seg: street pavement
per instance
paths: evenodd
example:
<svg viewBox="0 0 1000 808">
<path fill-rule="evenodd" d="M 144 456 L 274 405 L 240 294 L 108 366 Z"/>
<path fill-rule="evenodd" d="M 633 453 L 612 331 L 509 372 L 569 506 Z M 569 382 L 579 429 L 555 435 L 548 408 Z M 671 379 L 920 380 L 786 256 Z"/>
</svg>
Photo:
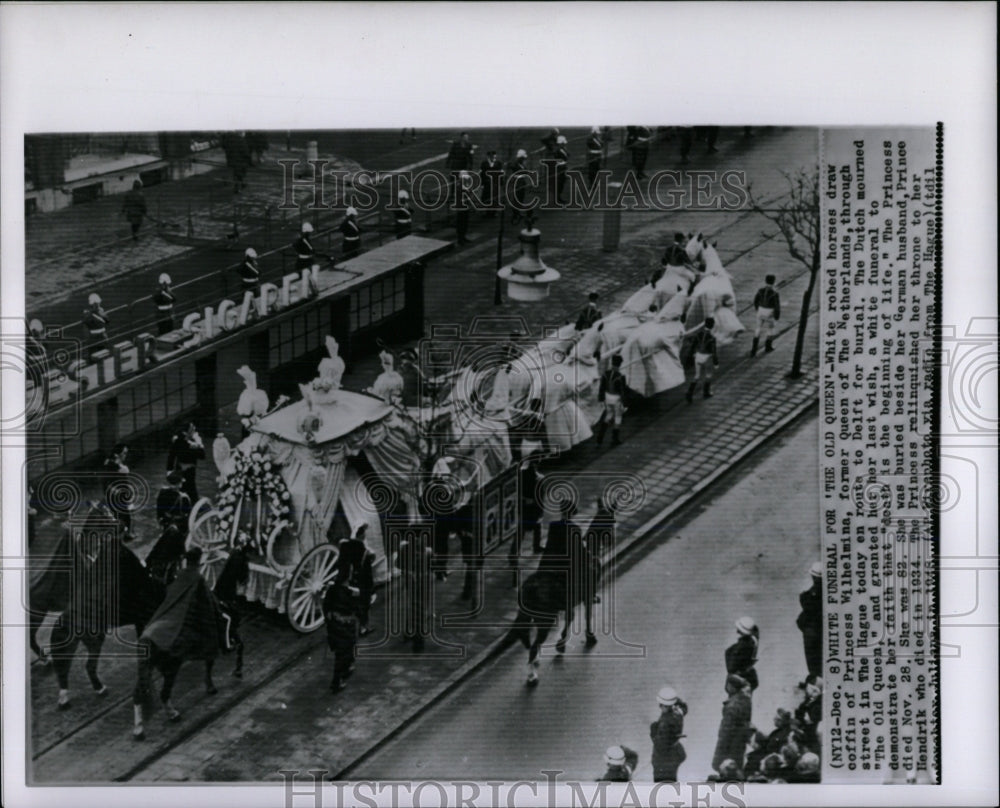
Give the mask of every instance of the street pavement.
<svg viewBox="0 0 1000 808">
<path fill-rule="evenodd" d="M 461 585 L 457 571 L 436 593 L 439 618 L 449 613 L 451 626 L 439 629 L 443 643 L 421 658 L 413 656 L 396 640 L 383 648 L 363 647 L 358 672 L 345 692 L 335 697 L 324 694 L 330 671 L 321 636 L 299 637 L 276 615 L 255 615 L 247 628 L 248 675 L 243 682 L 230 681 L 220 672 L 220 695 L 204 697 L 196 665 L 183 670 L 177 690 L 186 719 L 178 726 L 152 720 L 147 745 L 133 744 L 128 737 L 127 687 L 134 668 L 126 657 L 102 662 L 102 675 L 115 680 L 114 709 L 95 707 L 78 666 L 75 675 L 76 708 L 53 719 L 55 687 L 50 670 L 32 667 L 34 772 L 37 781 L 113 779 L 212 780 L 275 779 L 279 768 L 297 767 L 299 759 L 335 772 L 349 766 L 475 669 L 473 664 L 492 653 L 508 627 L 514 602 L 509 570 L 486 570 L 483 612 L 467 620 L 454 617 L 465 607 L 456 600 Z M 553 212 L 540 217 L 543 259 L 564 274 L 544 308 L 508 303 L 492 307 L 495 246 L 484 234 L 496 221 L 483 220 L 479 241 L 436 262 L 428 272 L 427 309 L 428 322 L 468 324 L 476 314 L 524 315 L 533 332 L 569 319 L 592 288 L 602 293 L 602 307 L 610 312 L 643 283 L 674 229 L 700 230 L 718 238 L 721 257 L 732 274 L 743 323 L 752 327 L 749 302 L 767 270 L 779 274 L 786 311 L 775 353 L 749 360 L 746 335 L 724 350 L 714 399 L 687 405 L 679 388 L 634 406 L 626 418 L 624 446 L 599 451 L 590 440 L 552 463 L 546 471 L 571 477 L 581 490 L 581 524 L 586 524 L 595 494 L 625 468 L 644 480 L 646 492 L 640 504 L 620 521 L 619 537 L 624 544 L 648 533 L 650 520 L 675 503 L 681 504 L 815 401 L 817 340 L 814 320 L 806 344 L 805 377 L 794 382 L 786 379 L 799 301 L 806 282 L 804 268 L 794 262 L 765 220 L 745 212 L 689 212 L 626 215 L 621 249 L 614 253 L 600 252 L 596 214 Z M 774 133 L 752 149 L 722 155 L 722 161 L 744 166 L 764 195 L 782 192 L 782 172 L 816 159 L 813 132 L 793 130 Z M 374 359 L 348 367 L 345 385 L 359 390 L 375 379 Z M 135 466 L 154 486 L 162 475 L 163 454 L 150 450 Z M 154 537 L 149 513 L 137 515 L 140 554 L 148 549 Z M 214 494 L 213 471 L 204 462 L 199 483 L 204 493 Z M 384 619 L 384 603 L 376 606 L 373 625 Z M 92 749 L 102 749 L 98 767 Z M 367 646 L 381 640 L 377 630 Z M 60 744 L 59 733 L 74 735 Z"/>
</svg>

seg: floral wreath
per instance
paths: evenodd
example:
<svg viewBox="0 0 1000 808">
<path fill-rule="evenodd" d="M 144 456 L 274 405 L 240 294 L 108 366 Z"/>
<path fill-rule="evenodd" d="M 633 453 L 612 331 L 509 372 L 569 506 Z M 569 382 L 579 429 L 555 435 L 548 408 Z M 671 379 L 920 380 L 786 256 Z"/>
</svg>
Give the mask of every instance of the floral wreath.
<svg viewBox="0 0 1000 808">
<path fill-rule="evenodd" d="M 278 464 L 271 462 L 262 451 L 255 449 L 248 453 L 238 452 L 233 454 L 234 466 L 219 495 L 217 509 L 219 513 L 218 532 L 229 542 L 232 535 L 237 506 L 241 501 L 246 505 L 259 499 L 262 503 L 261 522 L 258 526 L 258 536 L 252 536 L 243 528 L 231 543 L 246 546 L 254 552 L 263 554 L 268 537 L 276 525 L 282 522 L 291 523 L 291 495 L 280 473 Z"/>
</svg>

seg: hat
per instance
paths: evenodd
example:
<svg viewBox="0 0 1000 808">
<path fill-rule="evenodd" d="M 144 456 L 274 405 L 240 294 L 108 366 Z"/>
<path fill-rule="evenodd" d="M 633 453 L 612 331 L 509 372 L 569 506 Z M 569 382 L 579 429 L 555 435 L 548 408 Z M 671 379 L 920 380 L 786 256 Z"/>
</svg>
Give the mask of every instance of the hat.
<svg viewBox="0 0 1000 808">
<path fill-rule="evenodd" d="M 589 301 L 593 302 L 598 300 L 599 299 L 599 295 L 595 292 L 591 292 L 588 296 L 588 301 Z"/>
<path fill-rule="evenodd" d="M 657 703 L 663 706 L 668 706 L 677 702 L 678 698 L 676 691 L 671 686 L 664 686 L 659 692 L 657 696 Z"/>
<path fill-rule="evenodd" d="M 346 210 L 345 215 L 349 217 L 353 216 L 357 216 L 357 210 L 353 206 L 349 206 Z"/>
<path fill-rule="evenodd" d="M 161 285 L 164 284 L 171 285 L 172 281 L 170 277 L 167 273 L 161 273 L 159 277 L 158 281 Z"/>
<path fill-rule="evenodd" d="M 556 141 L 558 145 L 563 145 L 567 144 L 567 140 L 565 136 L 561 135 L 559 135 Z"/>
<path fill-rule="evenodd" d="M 313 225 L 309 222 L 303 222 L 301 229 L 302 233 L 313 233 Z"/>
<path fill-rule="evenodd" d="M 823 578 L 823 566 L 821 562 L 814 562 L 810 569 L 810 574 L 814 577 L 819 578 Z"/>
<path fill-rule="evenodd" d="M 607 748 L 605 755 L 605 761 L 608 765 L 617 766 L 621 766 L 625 764 L 625 753 L 621 746 L 612 746 Z"/>
<path fill-rule="evenodd" d="M 254 248 L 248 247 L 245 252 L 245 257 L 250 258 L 256 258 L 257 254 Z"/>
<path fill-rule="evenodd" d="M 756 627 L 754 620 L 748 616 L 743 616 L 737 620 L 735 624 L 737 630 L 740 634 L 747 635 L 751 634 Z"/>
<path fill-rule="evenodd" d="M 591 128 L 591 133 L 594 134 L 599 134 L 600 132 L 600 127 L 595 126 Z"/>
<path fill-rule="evenodd" d="M 409 193 L 405 190 L 400 190 L 398 194 L 398 199 L 400 200 L 404 200 L 409 199 Z"/>
<path fill-rule="evenodd" d="M 91 293 L 88 298 L 88 304 L 92 305 L 97 304 L 101 304 L 102 300 L 99 294 L 95 293 Z"/>
<path fill-rule="evenodd" d="M 516 156 L 518 158 L 527 158 L 528 156 L 526 150 L 522 149 L 518 149 Z"/>
</svg>

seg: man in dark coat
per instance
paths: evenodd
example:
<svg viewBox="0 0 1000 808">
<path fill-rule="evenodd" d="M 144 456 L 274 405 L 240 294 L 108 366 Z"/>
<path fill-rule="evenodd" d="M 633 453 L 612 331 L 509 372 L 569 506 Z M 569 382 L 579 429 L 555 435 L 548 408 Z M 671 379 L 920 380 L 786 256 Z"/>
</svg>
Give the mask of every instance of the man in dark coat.
<svg viewBox="0 0 1000 808">
<path fill-rule="evenodd" d="M 744 616 L 735 623 L 738 634 L 738 640 L 725 650 L 725 659 L 727 674 L 741 676 L 748 684 L 752 692 L 760 684 L 754 667 L 757 660 L 760 632 L 752 618 Z"/>
<path fill-rule="evenodd" d="M 810 750 L 818 751 L 819 743 L 816 726 L 823 720 L 822 693 L 822 679 L 810 676 L 805 683 L 805 697 L 796 709 L 794 715 L 795 719 L 801 728 L 803 744 Z"/>
<path fill-rule="evenodd" d="M 468 132 L 462 132 L 460 136 L 459 140 L 453 142 L 450 148 L 447 160 L 447 167 L 451 172 L 466 171 L 472 169 L 472 157 L 476 147 L 471 142 Z"/>
<path fill-rule="evenodd" d="M 241 282 L 241 292 L 244 294 L 249 291 L 256 296 L 259 292 L 261 280 L 261 275 L 258 260 L 258 254 L 254 248 L 248 247 L 245 251 L 243 263 L 240 266 L 239 271 Z"/>
<path fill-rule="evenodd" d="M 244 133 L 229 132 L 223 136 L 222 145 L 225 155 L 227 164 L 231 169 L 233 181 L 234 193 L 239 193 L 245 186 L 246 175 L 251 162 L 251 152 Z"/>
<path fill-rule="evenodd" d="M 597 782 L 630 782 L 638 762 L 638 753 L 626 746 L 615 746 L 607 748 L 604 759 L 607 767 L 603 775 L 597 779 Z"/>
<path fill-rule="evenodd" d="M 397 240 L 404 238 L 412 233 L 413 210 L 410 204 L 408 191 L 404 190 L 400 190 L 398 196 L 398 202 L 396 207 L 392 209 L 395 223 L 395 232 Z"/>
<path fill-rule="evenodd" d="M 807 669 L 810 676 L 817 677 L 822 676 L 823 660 L 822 640 L 823 636 L 823 606 L 822 583 L 823 567 L 820 562 L 816 562 L 811 567 L 812 587 L 799 595 L 801 611 L 797 619 L 797 625 L 802 634 Z"/>
<path fill-rule="evenodd" d="M 131 226 L 131 237 L 133 241 L 137 241 L 140 227 L 147 213 L 147 205 L 142 192 L 143 184 L 138 179 L 133 182 L 131 190 L 125 194 L 122 207 L 122 213 Z"/>
<path fill-rule="evenodd" d="M 586 643 L 589 648 L 598 642 L 592 630 L 592 603 L 596 588 L 596 572 L 598 564 L 583 542 L 582 529 L 571 518 L 576 512 L 576 504 L 568 500 L 561 506 L 561 518 L 550 523 L 546 545 L 539 562 L 539 570 L 548 570 L 556 574 L 559 582 L 564 589 L 564 598 L 566 613 L 565 629 L 556 645 L 556 650 L 561 653 L 565 651 L 567 631 L 577 604 L 584 603 L 586 627 Z"/>
<path fill-rule="evenodd" d="M 684 717 L 689 709 L 686 703 L 679 699 L 674 689 L 667 685 L 660 690 L 657 699 L 660 710 L 660 717 L 650 724 L 650 737 L 653 743 L 652 759 L 653 771 L 653 781 L 658 782 L 677 782 L 679 765 L 686 759 L 686 752 L 679 740 L 684 737 Z"/>
<path fill-rule="evenodd" d="M 192 505 L 197 503 L 199 499 L 196 481 L 197 467 L 197 461 L 205 459 L 205 451 L 203 442 L 192 421 L 182 430 L 175 434 L 168 453 L 167 466 L 167 471 L 179 471 L 183 478 L 181 489 L 188 497 Z"/>
<path fill-rule="evenodd" d="M 593 127 L 590 135 L 586 143 L 587 155 L 588 181 L 592 186 L 602 165 L 604 144 L 602 138 L 600 127 Z"/>
<path fill-rule="evenodd" d="M 314 230 L 313 225 L 309 222 L 302 222 L 300 237 L 294 242 L 293 246 L 296 256 L 296 270 L 299 271 L 312 267 L 316 260 L 316 252 L 312 240 Z"/>
<path fill-rule="evenodd" d="M 339 553 L 337 563 L 338 569 L 346 570 L 348 585 L 358 591 L 357 612 L 359 624 L 359 637 L 369 634 L 369 616 L 375 589 L 374 572 L 375 554 L 366 546 L 365 539 L 367 525 L 362 524 L 356 531 L 352 538 L 341 540 L 339 544 Z"/>
<path fill-rule="evenodd" d="M 512 208 L 511 223 L 517 223 L 523 214 L 527 213 L 527 193 L 529 182 L 527 164 L 528 155 L 524 149 L 519 149 L 516 154 L 515 160 L 508 168 L 507 187 L 510 191 L 509 198 Z"/>
<path fill-rule="evenodd" d="M 168 524 L 176 524 L 182 534 L 186 534 L 188 526 L 188 520 L 192 507 L 192 503 L 189 497 L 181 488 L 184 478 L 179 470 L 171 470 L 166 477 L 166 483 L 158 493 L 156 501 L 156 517 L 161 529 L 165 529 Z"/>
<path fill-rule="evenodd" d="M 726 691 L 729 696 L 724 703 L 717 741 L 712 763 L 712 768 L 721 773 L 722 764 L 728 760 L 733 761 L 737 769 L 742 771 L 747 739 L 750 733 L 752 709 L 749 683 L 738 675 L 730 675 L 727 680 Z"/>
<path fill-rule="evenodd" d="M 587 330 L 604 317 L 601 312 L 597 307 L 598 295 L 592 292 L 588 296 L 588 303 L 580 312 L 575 323 L 575 330 L 580 332 Z"/>
<path fill-rule="evenodd" d="M 176 578 L 177 570 L 185 552 L 185 536 L 176 523 L 171 522 L 164 525 L 161 535 L 146 558 L 145 563 L 150 575 L 168 585 Z"/>
<path fill-rule="evenodd" d="M 651 133 L 649 128 L 645 126 L 632 127 L 632 142 L 627 147 L 631 149 L 632 155 L 632 164 L 634 172 L 639 179 L 645 179 L 646 175 L 644 172 L 645 166 L 648 159 Z"/>
<path fill-rule="evenodd" d="M 353 672 L 359 628 L 358 611 L 359 591 L 347 583 L 351 573 L 345 568 L 340 568 L 334 582 L 326 591 L 323 601 L 323 608 L 329 647 L 334 656 L 333 676 L 330 687 L 331 691 L 335 693 L 343 689 L 346 680 Z"/>
<path fill-rule="evenodd" d="M 487 158 L 480 163 L 480 175 L 482 183 L 483 200 L 492 208 L 485 215 L 491 218 L 501 206 L 501 188 L 504 166 L 502 161 L 497 158 L 497 153 L 495 149 L 490 149 L 487 153 Z"/>
<path fill-rule="evenodd" d="M 482 572 L 484 563 L 484 556 L 482 540 L 482 532 L 473 517 L 471 501 L 458 510 L 455 515 L 455 526 L 459 537 L 461 551 L 465 568 L 463 587 L 461 595 L 461 600 L 471 600 L 473 610 L 478 609 L 483 586 Z"/>
<path fill-rule="evenodd" d="M 358 213 L 355 207 L 351 206 L 346 209 L 345 218 L 340 227 L 343 238 L 342 243 L 342 260 L 348 260 L 360 254 L 361 250 L 361 228 L 357 221 Z"/>
<path fill-rule="evenodd" d="M 106 504 L 119 521 L 123 530 L 122 540 L 129 542 L 132 538 L 132 503 L 136 494 L 134 481 L 130 479 L 130 471 L 127 462 L 129 450 L 125 444 L 117 443 L 103 464 L 103 484 Z"/>
</svg>

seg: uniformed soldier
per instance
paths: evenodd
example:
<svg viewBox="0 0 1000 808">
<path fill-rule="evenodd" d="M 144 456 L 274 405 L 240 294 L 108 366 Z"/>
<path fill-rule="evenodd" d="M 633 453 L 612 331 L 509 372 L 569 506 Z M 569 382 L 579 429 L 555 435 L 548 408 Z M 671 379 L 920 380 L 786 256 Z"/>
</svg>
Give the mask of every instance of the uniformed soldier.
<svg viewBox="0 0 1000 808">
<path fill-rule="evenodd" d="M 160 336 L 174 330 L 173 312 L 176 299 L 171 289 L 171 277 L 165 273 L 161 273 L 158 280 L 159 287 L 152 297 L 157 310 L 158 324 L 158 332 Z"/>
<path fill-rule="evenodd" d="M 137 241 L 140 227 L 147 213 L 147 205 L 142 192 L 143 184 L 138 179 L 133 182 L 131 190 L 126 193 L 123 201 L 122 212 L 131 227 L 131 237 L 133 241 Z"/>
<path fill-rule="evenodd" d="M 751 350 L 751 357 L 756 355 L 762 333 L 765 341 L 765 353 L 773 351 L 772 332 L 780 315 L 780 296 L 774 285 L 776 280 L 775 274 L 767 274 L 765 280 L 765 285 L 758 290 L 754 299 L 754 306 L 756 313 L 756 327 Z"/>
<path fill-rule="evenodd" d="M 556 145 L 551 160 L 554 170 L 550 177 L 550 190 L 549 199 L 563 205 L 563 194 L 566 184 L 568 164 L 568 157 L 567 140 L 565 136 L 559 135 L 556 140 Z"/>
<path fill-rule="evenodd" d="M 409 201 L 409 193 L 405 190 L 400 190 L 398 196 L 398 204 L 393 210 L 395 222 L 395 231 L 397 239 L 401 239 L 411 234 L 413 211 Z"/>
<path fill-rule="evenodd" d="M 626 746 L 612 746 L 606 750 L 604 760 L 607 767 L 603 775 L 596 780 L 599 782 L 630 782 L 638 762 L 638 753 Z"/>
<path fill-rule="evenodd" d="M 464 171 L 472 170 L 472 157 L 475 150 L 476 146 L 472 144 L 468 132 L 462 132 L 458 141 L 454 141 L 451 146 L 447 160 L 448 169 L 453 172 Z"/>
<path fill-rule="evenodd" d="M 513 202 L 512 223 L 517 223 L 520 219 L 522 214 L 526 212 L 526 197 L 528 185 L 528 178 L 524 172 L 527 172 L 527 162 L 528 156 L 526 150 L 520 148 L 516 153 L 515 160 L 509 169 L 508 186 L 511 190 L 511 195 Z"/>
<path fill-rule="evenodd" d="M 470 218 L 470 211 L 467 203 L 462 206 L 456 208 L 456 223 L 457 243 L 461 245 L 469 243 L 467 236 Z M 472 176 L 466 171 L 460 171 L 458 177 L 458 181 L 466 191 L 472 187 Z"/>
<path fill-rule="evenodd" d="M 602 444 L 608 422 L 612 423 L 612 446 L 621 445 L 620 430 L 625 409 L 624 402 L 628 388 L 626 380 L 621 370 L 623 361 L 620 354 L 615 354 L 611 360 L 612 366 L 602 374 L 599 387 L 598 399 L 604 406 L 601 416 L 595 428 L 595 432 L 598 447 Z"/>
<path fill-rule="evenodd" d="M 659 717 L 650 724 L 650 735 L 653 745 L 652 753 L 653 781 L 658 782 L 678 782 L 678 767 L 686 760 L 686 751 L 680 741 L 684 736 L 684 718 L 688 710 L 686 703 L 680 699 L 673 687 L 665 686 L 658 692 L 657 701 L 660 712 Z"/>
<path fill-rule="evenodd" d="M 540 141 L 545 148 L 547 157 L 554 155 L 560 135 L 560 132 L 558 128 L 552 128 L 550 132 Z"/>
<path fill-rule="evenodd" d="M 374 571 L 375 554 L 366 546 L 365 535 L 368 525 L 362 524 L 357 529 L 353 537 L 341 540 L 338 545 L 339 551 L 337 562 L 338 569 L 347 569 L 347 583 L 358 591 L 357 612 L 359 623 L 359 636 L 366 636 L 369 632 L 369 616 L 375 590 Z"/>
<path fill-rule="evenodd" d="M 243 292 L 251 291 L 256 297 L 260 287 L 261 277 L 258 262 L 258 256 L 254 248 L 248 247 L 245 252 L 244 256 L 244 260 L 240 267 L 240 274 Z"/>
<path fill-rule="evenodd" d="M 345 219 L 340 228 L 343 237 L 342 246 L 342 256 L 343 260 L 347 260 L 356 256 L 361 252 L 361 229 L 357 221 L 357 211 L 353 206 L 349 206 L 345 212 Z"/>
<path fill-rule="evenodd" d="M 691 268 L 691 262 L 685 249 L 686 243 L 686 238 L 684 234 L 680 232 L 675 232 L 673 243 L 668 246 L 661 263 L 670 266 L 686 267 Z"/>
<path fill-rule="evenodd" d="M 588 177 L 590 184 L 593 184 L 602 165 L 604 144 L 599 127 L 592 127 L 590 135 L 586 143 L 587 153 L 587 157 Z"/>
<path fill-rule="evenodd" d="M 96 293 L 91 293 L 88 298 L 89 307 L 84 310 L 83 317 L 84 325 L 88 330 L 90 338 L 90 358 L 97 352 L 105 348 L 107 344 L 107 333 L 109 322 L 107 314 L 101 304 L 103 299 Z"/>
<path fill-rule="evenodd" d="M 310 240 L 310 238 L 314 230 L 313 225 L 309 222 L 303 222 L 300 236 L 293 245 L 296 255 L 296 269 L 300 271 L 304 269 L 311 268 L 315 261 L 315 250 Z"/>
<path fill-rule="evenodd" d="M 741 676 L 748 684 L 752 692 L 758 687 L 759 682 L 755 667 L 758 651 L 760 634 L 759 629 L 751 617 L 744 616 L 738 619 L 735 624 L 738 634 L 738 638 L 736 642 L 725 650 L 725 658 L 727 674 Z"/>
<path fill-rule="evenodd" d="M 128 478 L 130 470 L 126 462 L 130 449 L 123 443 L 118 443 L 113 448 L 112 452 L 103 462 L 103 484 L 106 504 L 116 517 L 123 528 L 122 541 L 129 542 L 133 537 L 131 530 L 132 524 L 131 508 L 134 494 L 133 485 Z"/>
<path fill-rule="evenodd" d="M 686 396 L 687 403 L 691 403 L 699 381 L 703 381 L 704 389 L 703 395 L 706 399 L 712 397 L 711 384 L 713 369 L 719 365 L 717 346 L 717 342 L 712 332 L 715 323 L 713 318 L 707 317 L 701 327 L 696 329 L 693 340 L 693 352 L 695 367 L 695 378 L 689 386 Z"/>
<path fill-rule="evenodd" d="M 585 331 L 591 327 L 603 317 L 602 312 L 597 308 L 598 294 L 593 292 L 588 295 L 588 303 L 581 311 L 576 320 L 575 327 L 576 331 Z"/>
<path fill-rule="evenodd" d="M 482 185 L 484 201 L 490 206 L 491 210 L 487 211 L 486 216 L 491 218 L 501 206 L 501 187 L 503 176 L 503 162 L 499 160 L 495 149 L 490 149 L 485 160 L 480 164 L 480 174 Z"/>
<path fill-rule="evenodd" d="M 167 461 L 167 471 L 179 471 L 183 478 L 182 489 L 192 503 L 197 503 L 199 499 L 196 482 L 197 461 L 204 459 L 206 455 L 202 440 L 195 427 L 194 423 L 188 423 L 186 427 L 175 434 L 170 446 Z"/>
<path fill-rule="evenodd" d="M 341 567 L 338 571 L 334 582 L 326 591 L 323 598 L 323 611 L 329 647 L 334 657 L 333 674 L 330 686 L 331 692 L 336 693 L 343 689 L 354 668 L 357 640 L 359 633 L 359 620 L 357 615 L 359 591 L 348 583 L 349 571 Z"/>
<path fill-rule="evenodd" d="M 166 483 L 161 489 L 157 496 L 156 503 L 156 516 L 161 529 L 165 529 L 168 524 L 175 524 L 179 527 L 183 534 L 187 534 L 188 520 L 193 504 L 189 496 L 181 489 L 184 479 L 180 471 L 175 470 L 169 472 L 166 476 Z"/>
<path fill-rule="evenodd" d="M 799 595 L 801 611 L 797 619 L 797 625 L 802 634 L 807 669 L 810 676 L 819 677 L 823 672 L 823 651 L 822 647 L 823 627 L 823 613 L 822 586 L 823 566 L 821 562 L 815 562 L 811 568 L 812 586 Z"/>
<path fill-rule="evenodd" d="M 645 179 L 647 175 L 643 172 L 648 158 L 651 133 L 648 127 L 644 126 L 635 126 L 633 130 L 634 139 L 631 145 L 632 157 L 632 165 L 636 175 L 640 179 Z"/>
</svg>

